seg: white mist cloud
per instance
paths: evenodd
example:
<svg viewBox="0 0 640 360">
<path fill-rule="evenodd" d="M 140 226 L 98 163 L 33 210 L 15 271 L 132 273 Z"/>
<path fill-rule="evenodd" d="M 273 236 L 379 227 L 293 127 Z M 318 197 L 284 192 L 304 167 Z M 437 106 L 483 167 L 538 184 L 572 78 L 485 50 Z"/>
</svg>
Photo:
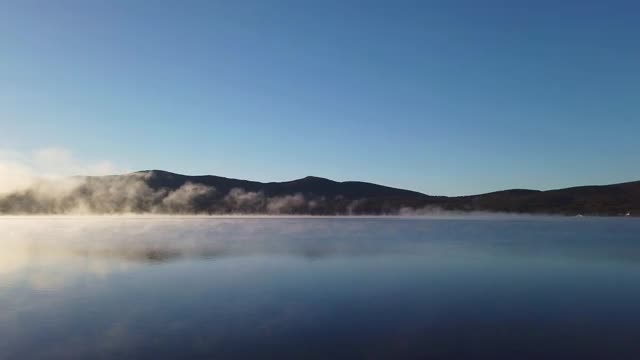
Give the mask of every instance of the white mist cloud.
<svg viewBox="0 0 640 360">
<path fill-rule="evenodd" d="M 32 185 L 35 176 L 33 170 L 29 167 L 22 164 L 5 160 L 4 161 L 0 160 L 0 194 L 4 194 L 25 189 Z"/>
<path fill-rule="evenodd" d="M 300 193 L 293 195 L 288 195 L 271 198 L 268 201 L 267 205 L 267 209 L 268 213 L 275 214 L 290 213 L 302 209 L 306 206 L 306 202 L 304 196 Z"/>
<path fill-rule="evenodd" d="M 240 188 L 234 188 L 225 196 L 224 201 L 228 208 L 241 212 L 248 213 L 259 213 L 265 206 L 266 200 L 263 192 L 248 192 Z"/>
<path fill-rule="evenodd" d="M 166 211 L 172 212 L 185 213 L 193 212 L 193 203 L 200 201 L 205 201 L 216 193 L 213 187 L 188 182 L 176 190 L 168 194 L 162 201 Z"/>
<path fill-rule="evenodd" d="M 91 162 L 81 161 L 68 149 L 57 147 L 49 147 L 26 152 L 21 152 L 8 149 L 0 149 L 0 214 L 124 214 L 128 213 L 183 214 L 201 213 L 216 214 L 302 214 L 331 212 L 350 215 L 362 213 L 366 208 L 366 199 L 349 200 L 339 195 L 328 201 L 323 197 L 300 193 L 277 196 L 268 196 L 263 191 L 255 192 L 236 187 L 226 193 L 217 191 L 214 187 L 190 182 L 176 184 L 154 181 L 155 172 L 132 173 L 106 160 Z M 390 210 L 383 213 L 389 215 L 416 216 L 443 215 L 444 211 L 436 207 L 403 208 L 398 211 Z M 128 173 L 122 176 L 101 176 Z"/>
<path fill-rule="evenodd" d="M 365 203 L 365 200 L 363 199 L 357 199 L 359 200 L 355 200 L 351 201 L 347 207 L 347 214 L 351 215 L 355 214 L 359 207 Z"/>
<path fill-rule="evenodd" d="M 0 213 L 27 214 L 43 213 L 52 214 L 79 214 L 152 213 L 194 213 L 197 206 L 212 200 L 215 188 L 200 184 L 186 183 L 177 189 L 151 188 L 147 182 L 154 173 L 132 173 L 105 160 L 94 162 L 84 162 L 77 159 L 70 150 L 57 147 L 49 147 L 35 150 L 27 153 L 10 150 L 0 150 Z M 90 177 L 117 174 L 128 173 L 124 176 Z"/>
<path fill-rule="evenodd" d="M 80 175 L 106 175 L 124 173 L 129 171 L 121 168 L 106 160 L 94 162 L 83 162 L 76 158 L 70 150 L 58 147 L 48 147 L 34 150 L 26 153 L 8 149 L 0 149 L 0 195 L 28 189 L 45 180 L 59 180 L 65 177 Z M 65 183 L 65 187 L 71 184 Z"/>
</svg>

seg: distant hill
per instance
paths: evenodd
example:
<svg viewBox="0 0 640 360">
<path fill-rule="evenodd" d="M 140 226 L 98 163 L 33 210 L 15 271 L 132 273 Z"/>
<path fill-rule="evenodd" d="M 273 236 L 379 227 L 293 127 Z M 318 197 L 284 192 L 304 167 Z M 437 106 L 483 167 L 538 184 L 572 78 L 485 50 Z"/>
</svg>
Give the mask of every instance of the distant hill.
<svg viewBox="0 0 640 360">
<path fill-rule="evenodd" d="M 470 196 L 451 197 L 426 195 L 422 193 L 364 182 L 353 181 L 339 182 L 319 177 L 310 176 L 294 181 L 265 183 L 214 176 L 189 176 L 158 170 L 149 170 L 129 174 L 97 177 L 78 177 L 56 182 L 40 181 L 28 189 L 0 196 L 0 213 L 9 214 L 108 213 L 193 213 L 226 214 L 230 213 L 339 215 L 352 214 L 388 215 L 401 214 L 426 214 L 444 211 L 469 212 L 475 211 L 542 214 L 585 215 L 599 215 L 616 216 L 630 214 L 634 216 L 640 214 L 640 181 L 602 186 L 586 186 L 546 191 L 514 189 Z"/>
<path fill-rule="evenodd" d="M 451 207 L 470 206 L 475 209 L 491 211 L 498 211 L 522 213 L 544 213 L 573 215 L 577 214 L 592 215 L 607 215 L 611 216 L 624 215 L 628 213 L 635 216 L 640 215 L 640 181 L 608 185 L 574 187 L 546 191 L 524 190 L 509 190 L 486 194 L 449 199 L 446 206 Z"/>
<path fill-rule="evenodd" d="M 189 182 L 215 187 L 221 193 L 227 193 L 235 187 L 254 192 L 262 191 L 267 197 L 287 195 L 298 193 L 312 197 L 321 196 L 330 197 L 343 196 L 351 198 L 366 198 L 395 196 L 408 197 L 423 197 L 427 195 L 414 191 L 399 189 L 370 183 L 353 181 L 339 182 L 319 177 L 311 176 L 287 182 L 271 182 L 265 183 L 253 181 L 241 180 L 209 175 L 203 176 L 190 176 L 157 170 L 137 172 L 140 174 L 151 174 L 148 183 L 153 189 L 166 188 L 176 189 Z"/>
</svg>

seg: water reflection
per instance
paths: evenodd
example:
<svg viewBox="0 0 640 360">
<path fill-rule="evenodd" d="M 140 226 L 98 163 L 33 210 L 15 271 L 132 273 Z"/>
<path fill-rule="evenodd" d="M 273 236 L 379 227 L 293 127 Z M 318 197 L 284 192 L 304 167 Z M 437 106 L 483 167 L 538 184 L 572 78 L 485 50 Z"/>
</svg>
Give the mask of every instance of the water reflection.
<svg viewBox="0 0 640 360">
<path fill-rule="evenodd" d="M 640 314 L 638 221 L 631 219 L 363 219 L 341 218 L 296 219 L 172 218 L 2 218 L 0 227 L 0 358 L 155 358 L 244 358 L 269 357 L 322 358 L 600 358 L 628 358 L 639 353 L 636 339 Z"/>
<path fill-rule="evenodd" d="M 0 240 L 3 250 L 0 256 L 0 274 L 19 270 L 26 265 L 50 261 L 65 261 L 69 258 L 99 259 L 107 261 L 121 260 L 129 262 L 152 263 L 198 258 L 212 258 L 261 254 L 299 256 L 311 259 L 335 256 L 358 256 L 396 253 L 430 255 L 456 255 L 458 251 L 521 256 L 561 256 L 583 260 L 598 260 L 636 262 L 640 259 L 640 248 L 637 244 L 640 222 L 629 219 L 593 219 L 589 221 L 557 218 L 504 219 L 500 220 L 440 219 L 404 219 L 400 218 L 380 219 L 321 218 L 315 219 L 211 218 L 92 218 L 61 218 L 14 218 L 0 219 Z"/>
</svg>

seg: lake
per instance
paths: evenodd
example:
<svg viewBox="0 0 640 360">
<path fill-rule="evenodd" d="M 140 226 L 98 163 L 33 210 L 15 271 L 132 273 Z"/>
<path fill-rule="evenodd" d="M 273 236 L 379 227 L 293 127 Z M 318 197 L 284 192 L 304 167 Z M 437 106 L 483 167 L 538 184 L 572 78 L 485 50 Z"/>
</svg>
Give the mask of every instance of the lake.
<svg viewBox="0 0 640 360">
<path fill-rule="evenodd" d="M 640 359 L 640 219 L 616 218 L 477 217 L 463 218 L 345 218 L 75 217 L 0 217 L 0 359 L 168 359 L 173 358 L 236 359 L 253 358 L 348 359 Z"/>
</svg>

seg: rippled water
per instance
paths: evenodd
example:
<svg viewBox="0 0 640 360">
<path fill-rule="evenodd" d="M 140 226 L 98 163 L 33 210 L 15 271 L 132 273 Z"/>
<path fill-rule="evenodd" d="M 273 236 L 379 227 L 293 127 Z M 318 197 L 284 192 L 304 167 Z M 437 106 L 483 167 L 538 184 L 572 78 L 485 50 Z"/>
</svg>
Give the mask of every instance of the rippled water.
<svg viewBox="0 0 640 360">
<path fill-rule="evenodd" d="M 400 218 L 196 218 L 86 217 L 74 218 L 0 217 L 0 359 L 49 359 L 280 358 L 317 359 L 338 358 L 517 359 L 640 359 L 640 221 L 635 219 L 545 218 L 406 219 Z"/>
</svg>

